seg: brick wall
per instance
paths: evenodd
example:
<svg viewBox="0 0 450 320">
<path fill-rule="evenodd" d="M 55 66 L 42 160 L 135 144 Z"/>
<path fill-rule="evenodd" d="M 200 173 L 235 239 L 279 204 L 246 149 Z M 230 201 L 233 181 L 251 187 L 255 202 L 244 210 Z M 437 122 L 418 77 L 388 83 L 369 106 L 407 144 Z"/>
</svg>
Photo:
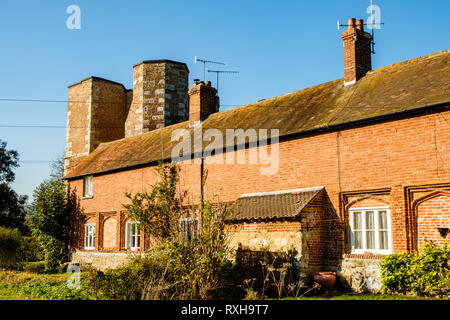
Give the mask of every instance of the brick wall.
<svg viewBox="0 0 450 320">
<path fill-rule="evenodd" d="M 450 193 L 447 194 L 440 195 L 428 199 L 420 203 L 417 207 L 418 244 L 418 249 L 422 248 L 426 240 L 430 240 L 439 246 L 443 245 L 445 239 L 440 234 L 436 227 L 440 226 L 450 228 Z"/>
<path fill-rule="evenodd" d="M 113 141 L 124 137 L 125 105 L 125 89 L 123 85 L 98 78 L 92 77 L 78 83 L 69 87 L 69 95 L 67 125 L 67 134 L 65 164 L 67 172 L 76 165 L 76 163 L 82 159 L 96 148 L 100 143 L 105 142 Z"/>
<path fill-rule="evenodd" d="M 189 122 L 190 126 L 193 126 L 200 121 L 202 121 L 208 117 L 209 115 L 218 111 L 218 103 L 216 95 L 218 91 L 212 87 L 210 82 L 203 83 L 201 82 L 196 84 L 188 91 L 190 104 L 189 109 Z"/>
<path fill-rule="evenodd" d="M 359 127 L 336 132 L 327 133 L 279 142 L 280 161 L 278 174 L 270 176 L 260 175 L 260 165 L 245 164 L 241 165 L 217 164 L 205 164 L 208 175 L 205 187 L 205 199 L 218 199 L 225 202 L 233 202 L 243 193 L 263 192 L 320 186 L 325 187 L 332 204 L 340 219 L 345 221 L 345 209 L 341 204 L 343 194 L 361 194 L 362 198 L 372 193 L 377 194 L 381 190 L 388 190 L 385 197 L 391 208 L 391 216 L 393 231 L 393 248 L 395 252 L 409 250 L 408 242 L 411 236 L 405 201 L 405 191 L 407 187 L 418 185 L 428 185 L 431 191 L 434 184 L 450 184 L 450 150 L 447 146 L 450 139 L 450 111 Z M 122 205 L 126 200 L 123 194 L 127 191 L 135 192 L 145 189 L 149 189 L 157 177 L 152 167 L 147 167 L 94 177 L 94 198 L 80 201 L 86 213 L 123 210 Z M 198 204 L 200 191 L 200 165 L 189 161 L 180 164 L 180 188 L 188 193 L 189 202 Z M 80 194 L 82 191 L 82 179 L 69 182 Z M 225 155 L 216 155 L 212 157 L 222 157 Z"/>
<path fill-rule="evenodd" d="M 351 83 L 356 81 L 363 77 L 366 73 L 372 69 L 371 62 L 371 35 L 364 31 L 363 20 L 349 19 L 349 28 L 341 35 L 344 43 L 344 75 L 345 83 Z"/>
</svg>

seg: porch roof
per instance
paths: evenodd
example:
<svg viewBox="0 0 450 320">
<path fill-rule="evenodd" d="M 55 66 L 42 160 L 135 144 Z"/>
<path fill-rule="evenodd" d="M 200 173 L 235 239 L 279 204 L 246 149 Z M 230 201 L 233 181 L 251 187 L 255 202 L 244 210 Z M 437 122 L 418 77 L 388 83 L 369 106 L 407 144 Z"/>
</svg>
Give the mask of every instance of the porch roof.
<svg viewBox="0 0 450 320">
<path fill-rule="evenodd" d="M 244 194 L 237 199 L 234 205 L 233 215 L 230 219 L 234 221 L 251 220 L 257 220 L 281 218 L 293 218 L 298 216 L 302 211 L 315 197 L 321 191 L 325 189 L 323 186 L 319 187 L 269 192 L 260 193 Z"/>
</svg>

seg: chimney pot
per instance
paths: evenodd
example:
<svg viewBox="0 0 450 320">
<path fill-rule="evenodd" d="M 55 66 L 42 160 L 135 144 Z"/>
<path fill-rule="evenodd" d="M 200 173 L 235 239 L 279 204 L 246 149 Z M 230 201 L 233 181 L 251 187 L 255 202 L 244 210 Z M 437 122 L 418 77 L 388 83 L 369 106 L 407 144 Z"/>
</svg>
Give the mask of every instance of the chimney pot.
<svg viewBox="0 0 450 320">
<path fill-rule="evenodd" d="M 362 19 L 358 19 L 357 22 L 357 29 L 364 31 L 364 20 Z"/>
<path fill-rule="evenodd" d="M 348 25 L 349 29 L 354 28 L 355 28 L 356 20 L 355 18 L 352 18 L 348 19 Z"/>
</svg>

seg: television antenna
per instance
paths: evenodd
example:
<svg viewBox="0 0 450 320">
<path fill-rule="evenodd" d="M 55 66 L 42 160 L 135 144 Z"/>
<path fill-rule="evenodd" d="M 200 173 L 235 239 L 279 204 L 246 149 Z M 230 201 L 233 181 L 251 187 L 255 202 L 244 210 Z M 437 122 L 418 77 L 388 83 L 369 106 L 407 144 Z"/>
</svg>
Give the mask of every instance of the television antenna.
<svg viewBox="0 0 450 320">
<path fill-rule="evenodd" d="M 195 60 L 194 58 L 195 63 L 199 62 L 203 63 L 203 81 L 205 81 L 206 77 L 206 64 L 208 63 L 224 65 L 226 64 L 222 62 L 213 61 L 209 60 L 201 59 L 196 56 L 195 55 Z"/>
<path fill-rule="evenodd" d="M 207 70 L 207 71 L 212 73 L 216 73 L 217 79 L 217 83 L 216 81 L 217 85 L 217 92 L 219 92 L 219 74 L 223 73 L 236 74 L 240 72 L 238 71 L 233 71 L 217 70 Z"/>
<path fill-rule="evenodd" d="M 371 37 L 372 35 L 371 44 L 371 50 L 374 55 L 375 53 L 375 49 L 374 32 L 375 26 L 380 26 L 384 25 L 384 22 L 377 22 L 379 23 L 374 22 L 374 9 L 373 0 L 371 0 L 370 3 L 370 19 L 371 23 L 366 23 L 363 25 L 367 26 L 370 26 L 371 30 Z M 341 24 L 339 20 L 337 22 L 337 28 L 339 31 L 341 27 L 350 26 L 347 24 Z"/>
</svg>

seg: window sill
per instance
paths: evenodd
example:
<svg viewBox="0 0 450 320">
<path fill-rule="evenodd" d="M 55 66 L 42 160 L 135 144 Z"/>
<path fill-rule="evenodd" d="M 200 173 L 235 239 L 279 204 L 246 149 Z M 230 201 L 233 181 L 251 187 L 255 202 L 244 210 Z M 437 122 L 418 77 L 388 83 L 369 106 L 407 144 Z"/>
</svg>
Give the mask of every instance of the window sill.
<svg viewBox="0 0 450 320">
<path fill-rule="evenodd" d="M 378 260 L 382 259 L 383 255 L 385 255 L 386 254 L 378 253 L 367 252 L 363 253 L 354 253 L 344 254 L 343 257 L 345 259 L 367 259 Z"/>
<path fill-rule="evenodd" d="M 93 199 L 93 196 L 84 196 L 80 199 L 84 200 L 89 199 Z"/>
</svg>

